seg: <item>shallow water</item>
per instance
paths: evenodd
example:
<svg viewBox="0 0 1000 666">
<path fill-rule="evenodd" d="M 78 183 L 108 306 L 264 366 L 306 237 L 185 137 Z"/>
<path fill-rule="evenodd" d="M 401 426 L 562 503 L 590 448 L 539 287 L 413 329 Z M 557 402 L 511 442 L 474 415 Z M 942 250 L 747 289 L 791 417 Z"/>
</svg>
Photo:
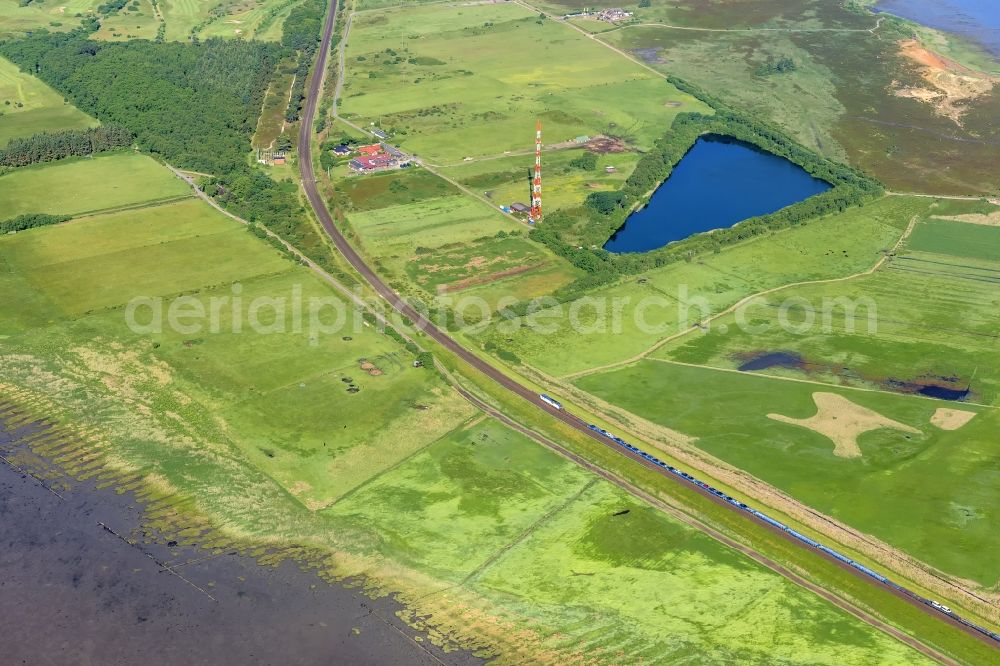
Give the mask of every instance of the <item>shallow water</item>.
<svg viewBox="0 0 1000 666">
<path fill-rule="evenodd" d="M 1000 59 L 1000 2 L 996 0 L 880 0 L 877 5 L 878 10 L 888 12 L 928 26 L 964 36 L 982 45 L 988 51 Z"/>
</svg>

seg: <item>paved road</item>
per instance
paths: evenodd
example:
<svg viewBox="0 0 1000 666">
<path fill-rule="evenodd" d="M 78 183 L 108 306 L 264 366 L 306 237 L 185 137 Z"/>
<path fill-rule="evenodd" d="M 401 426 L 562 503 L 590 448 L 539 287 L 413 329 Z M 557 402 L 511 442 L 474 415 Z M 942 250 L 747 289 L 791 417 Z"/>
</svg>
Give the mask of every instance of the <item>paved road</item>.
<svg viewBox="0 0 1000 666">
<path fill-rule="evenodd" d="M 601 435 L 589 429 L 584 421 L 566 411 L 558 409 L 541 400 L 535 390 L 521 384 L 461 345 L 401 298 L 369 267 L 336 226 L 317 188 L 312 156 L 312 131 L 329 54 L 335 16 L 332 10 L 326 17 L 319 54 L 308 85 L 306 102 L 303 110 L 299 138 L 299 166 L 305 193 L 318 219 L 338 250 L 380 296 L 434 340 L 484 375 L 508 391 L 528 401 L 550 416 L 563 422 L 596 441 L 647 466 L 652 465 L 640 457 L 632 455 Z M 942 663 L 951 664 L 956 663 L 910 636 L 882 622 L 824 589 L 822 596 L 856 616 Z M 820 551 L 809 548 L 817 557 L 822 557 L 872 585 L 877 585 L 941 620 L 995 647 L 994 642 L 962 625 L 946 614 L 938 612 L 891 587 L 882 585 L 850 566 Z M 665 470 L 652 466 L 666 477 L 741 515 L 801 548 L 808 548 L 802 542 L 735 507 L 700 487 L 687 484 Z M 804 581 L 758 553 L 753 553 L 755 559 L 800 583 Z"/>
</svg>

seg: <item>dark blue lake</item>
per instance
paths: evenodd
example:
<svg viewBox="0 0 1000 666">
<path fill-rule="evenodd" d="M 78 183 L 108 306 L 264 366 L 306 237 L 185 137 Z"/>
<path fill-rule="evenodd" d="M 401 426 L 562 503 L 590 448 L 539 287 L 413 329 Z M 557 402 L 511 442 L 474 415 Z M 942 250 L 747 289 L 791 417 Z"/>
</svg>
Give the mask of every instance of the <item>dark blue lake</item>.
<svg viewBox="0 0 1000 666">
<path fill-rule="evenodd" d="M 685 238 L 695 233 L 730 227 L 742 220 L 773 212 L 828 189 L 832 185 L 813 177 L 796 164 L 746 143 L 726 137 L 708 135 L 701 137 L 676 166 L 670 176 L 655 192 L 646 207 L 630 215 L 623 226 L 609 239 L 603 248 L 615 253 L 648 251 Z"/>
<path fill-rule="evenodd" d="M 879 0 L 876 6 L 878 10 L 891 13 L 931 27 L 962 35 L 977 42 L 994 55 L 1000 57 L 1000 4 L 995 0 Z"/>
</svg>

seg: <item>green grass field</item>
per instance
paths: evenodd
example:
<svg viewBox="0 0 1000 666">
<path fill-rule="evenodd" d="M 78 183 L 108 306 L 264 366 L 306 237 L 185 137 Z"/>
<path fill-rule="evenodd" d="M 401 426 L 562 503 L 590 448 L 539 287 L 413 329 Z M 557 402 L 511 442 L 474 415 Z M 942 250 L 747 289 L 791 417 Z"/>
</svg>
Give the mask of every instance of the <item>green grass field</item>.
<svg viewBox="0 0 1000 666">
<path fill-rule="evenodd" d="M 24 7 L 20 6 L 19 0 L 0 0 L 0 38 L 17 37 L 23 36 L 27 32 L 42 28 L 52 31 L 70 30 L 79 26 L 81 18 L 77 14 L 84 15 L 95 10 L 102 2 L 98 0 L 70 0 L 58 3 L 32 2 Z"/>
<path fill-rule="evenodd" d="M 583 155 L 583 150 L 560 150 L 543 152 L 544 188 L 543 195 L 544 211 L 549 213 L 562 208 L 579 206 L 590 192 L 620 188 L 635 166 L 639 157 L 637 153 L 615 153 L 598 156 L 597 167 L 593 170 L 583 170 L 571 167 L 568 162 Z M 481 192 L 499 205 L 508 205 L 514 202 L 530 203 L 527 173 L 534 163 L 534 155 L 527 155 L 485 160 L 456 165 L 443 169 L 444 174 L 475 191 Z M 606 173 L 605 168 L 610 166 L 615 168 L 615 173 Z"/>
<path fill-rule="evenodd" d="M 11 138 L 28 136 L 36 133 L 92 127 L 99 123 L 63 100 L 62 96 L 34 77 L 19 71 L 17 67 L 5 59 L 0 58 L 0 147 L 4 146 Z"/>
<path fill-rule="evenodd" d="M 355 16 L 347 50 L 348 73 L 340 112 L 359 123 L 380 120 L 382 126 L 393 129 L 396 141 L 433 164 L 457 163 L 467 156 L 497 155 L 532 148 L 535 118 L 542 119 L 546 143 L 560 143 L 581 135 L 608 133 L 624 136 L 644 147 L 666 130 L 677 113 L 707 109 L 660 78 L 565 26 L 536 16 L 524 8 L 509 4 L 455 7 L 433 6 Z"/>
<path fill-rule="evenodd" d="M 131 3 L 117 13 L 101 18 L 101 27 L 94 35 L 94 39 L 113 41 L 120 41 L 134 39 L 141 39 L 152 40 L 156 37 L 160 24 L 152 4 L 150 0 L 138 0 L 138 8 L 133 10 Z"/>
<path fill-rule="evenodd" d="M 498 232 L 519 228 L 497 211 L 491 211 L 488 205 L 460 194 L 421 201 L 410 204 L 402 204 L 370 211 L 352 213 L 348 215 L 348 220 L 362 238 L 365 248 L 383 257 L 403 257 L 408 258 L 414 254 L 417 247 L 435 248 L 450 243 L 459 243 L 494 235 Z"/>
<path fill-rule="evenodd" d="M 713 324 L 711 334 L 682 337 L 660 350 L 664 357 L 687 362 L 732 368 L 757 355 L 780 350 L 798 354 L 806 361 L 803 369 L 775 368 L 771 371 L 861 387 L 907 390 L 906 385 L 929 383 L 960 389 L 972 387 L 971 401 L 1000 405 L 1000 352 L 997 348 L 995 314 L 1000 303 L 1000 263 L 995 252 L 1000 229 L 932 218 L 919 223 L 901 253 L 875 274 L 842 283 L 796 287 L 774 293 L 748 310 L 744 318 L 755 328 L 735 326 L 735 317 L 726 317 Z M 791 328 L 781 325 L 782 305 Z M 809 319 L 815 324 L 797 329 Z"/>
<path fill-rule="evenodd" d="M 972 224 L 936 219 L 931 219 L 919 225 L 914 231 L 908 242 L 908 248 L 915 251 L 923 251 L 946 255 L 957 258 L 998 262 L 1000 255 L 997 250 L 1000 246 L 1000 227 Z"/>
<path fill-rule="evenodd" d="M 92 469 L 96 461 L 143 480 L 141 497 L 158 499 L 154 522 L 204 546 L 231 544 L 259 554 L 295 544 L 324 555 L 315 563 L 332 576 L 365 576 L 370 585 L 400 593 L 417 615 L 430 615 L 448 636 L 515 655 L 536 655 L 559 664 L 586 645 L 591 654 L 634 656 L 711 654 L 753 660 L 775 650 L 790 663 L 918 663 L 910 650 L 676 521 L 639 504 L 550 452 L 491 421 L 484 421 L 431 370 L 411 367 L 412 353 L 358 319 L 334 331 L 340 299 L 326 284 L 197 199 L 102 215 L 0 238 L 0 288 L 16 299 L 0 312 L 0 376 L 6 398 L 29 402 L 80 433 L 58 458 L 71 469 Z M 152 319 L 126 306 L 135 297 L 162 297 L 168 315 L 163 330 L 142 330 Z M 294 299 L 323 299 L 322 332 L 305 312 L 297 326 Z M 179 302 L 188 312 L 197 301 L 208 315 L 169 317 Z M 575 590 L 576 604 L 561 609 L 561 594 Z M 44 169 L 22 173 L 45 178 Z"/>
<path fill-rule="evenodd" d="M 43 164 L 22 168 L 0 176 L 0 206 L 5 218 L 24 213 L 75 214 L 104 210 L 187 195 L 191 193 L 187 185 L 148 156 L 128 153 L 116 153 Z"/>
<path fill-rule="evenodd" d="M 583 377 L 575 382 L 579 387 L 652 421 L 698 438 L 695 445 L 775 486 L 812 507 L 878 537 L 949 574 L 976 582 L 989 589 L 1000 581 L 1000 568 L 994 560 L 980 556 L 997 548 L 1000 523 L 991 508 L 998 501 L 993 469 L 1000 451 L 993 433 L 1000 424 L 1000 413 L 992 409 L 900 395 L 846 389 L 742 373 L 647 360 L 625 368 Z M 834 393 L 920 431 L 916 434 L 891 428 L 875 429 L 857 438 L 862 456 L 848 459 L 834 455 L 834 443 L 827 437 L 809 429 L 768 418 L 770 412 L 802 419 L 817 413 L 812 397 L 815 392 Z M 942 406 L 977 412 L 970 423 L 950 432 L 931 425 L 931 415 Z"/>
<path fill-rule="evenodd" d="M 385 537 L 358 540 L 369 554 L 400 562 L 462 589 L 442 592 L 441 613 L 473 621 L 477 607 L 461 605 L 472 594 L 499 610 L 506 623 L 523 630 L 506 638 L 509 648 L 558 650 L 547 661 L 557 662 L 557 654 L 587 653 L 587 657 L 624 663 L 664 663 L 713 655 L 713 661 L 732 663 L 779 658 L 788 663 L 864 663 L 872 658 L 890 662 L 915 658 L 907 650 L 863 628 L 813 597 L 709 538 L 645 505 L 497 424 L 489 421 L 455 431 L 323 512 L 344 533 L 362 536 L 373 529 Z M 483 628 L 496 634 L 505 630 L 488 625 Z"/>
<path fill-rule="evenodd" d="M 866 206 L 724 249 L 718 254 L 699 257 L 696 261 L 677 263 L 593 292 L 572 303 L 544 310 L 534 318 L 540 327 L 530 326 L 530 318 L 500 322 L 480 337 L 512 353 L 525 362 L 556 376 L 568 374 L 624 360 L 644 351 L 662 339 L 676 333 L 756 292 L 801 280 L 827 279 L 857 273 L 873 266 L 898 239 L 909 218 L 930 208 L 928 200 L 887 198 Z"/>
</svg>

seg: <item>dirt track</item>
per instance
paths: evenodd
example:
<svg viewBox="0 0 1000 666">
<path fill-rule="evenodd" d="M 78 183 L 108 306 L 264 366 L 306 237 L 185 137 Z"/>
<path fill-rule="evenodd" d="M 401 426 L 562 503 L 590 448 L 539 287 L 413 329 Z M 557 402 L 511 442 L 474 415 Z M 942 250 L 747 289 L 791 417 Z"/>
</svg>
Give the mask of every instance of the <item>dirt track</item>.
<svg viewBox="0 0 1000 666">
<path fill-rule="evenodd" d="M 544 402 L 534 390 L 521 384 L 463 347 L 402 299 L 371 269 L 338 229 L 317 188 L 312 156 L 312 130 L 322 86 L 334 28 L 335 11 L 329 11 L 325 20 L 319 53 L 307 89 L 307 97 L 303 111 L 298 144 L 300 152 L 299 166 L 305 193 L 316 216 L 338 250 L 379 295 L 395 309 L 413 321 L 414 325 L 469 365 L 507 390 L 528 401 L 551 416 L 562 421 L 588 437 L 624 455 L 629 454 L 601 435 L 589 429 L 585 423 L 566 411 L 558 409 Z M 955 663 L 918 640 L 880 621 L 842 599 L 772 562 L 769 566 L 776 571 L 805 586 L 844 609 L 942 663 Z M 827 559 L 872 585 L 878 585 L 924 611 L 993 646 L 999 647 L 987 638 L 965 627 L 947 615 L 921 603 L 890 587 L 884 586 L 849 566 L 815 549 L 814 554 Z M 590 469 L 621 486 L 623 481 L 552 442 L 546 443 Z M 688 486 L 709 499 L 757 522 L 749 515 L 698 486 Z M 754 551 L 735 542 L 725 541 L 758 561 L 770 562 Z M 791 536 L 764 523 L 759 524 L 800 547 L 807 547 Z M 523 431 L 522 427 L 490 408 L 490 413 Z M 664 469 L 652 467 L 678 483 L 684 483 Z M 705 526 L 700 528 L 724 540 L 724 536 Z M 642 464 L 651 465 L 639 457 L 628 455 Z M 664 505 L 646 495 L 659 506 Z"/>
</svg>

